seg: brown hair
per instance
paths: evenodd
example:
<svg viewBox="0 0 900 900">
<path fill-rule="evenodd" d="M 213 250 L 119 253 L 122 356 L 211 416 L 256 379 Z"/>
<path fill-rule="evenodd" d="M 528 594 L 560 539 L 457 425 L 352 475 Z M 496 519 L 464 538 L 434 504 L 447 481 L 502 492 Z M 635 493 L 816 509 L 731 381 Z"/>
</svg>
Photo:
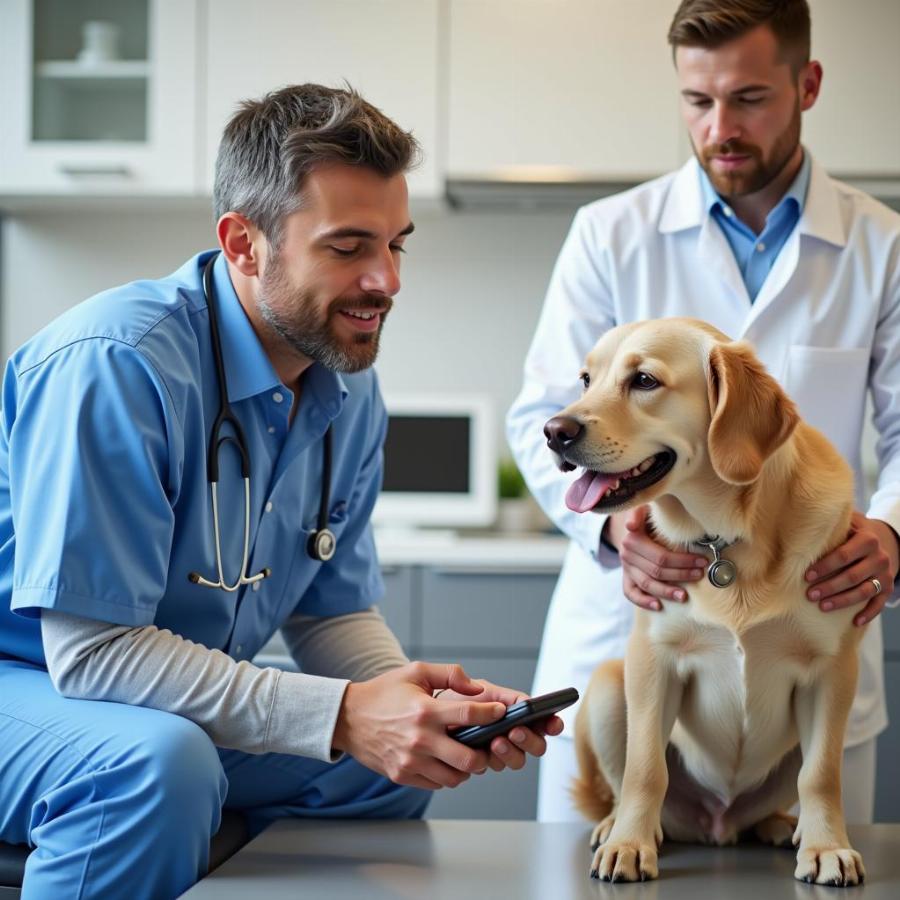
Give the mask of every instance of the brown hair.
<svg viewBox="0 0 900 900">
<path fill-rule="evenodd" d="M 418 163 L 421 152 L 418 141 L 348 86 L 342 89 L 307 83 L 272 91 L 260 99 L 243 101 L 224 129 L 216 160 L 213 201 L 216 220 L 226 211 L 238 211 L 257 225 L 276 249 L 280 244 L 283 218 L 302 205 L 301 190 L 305 177 L 318 165 L 337 163 L 366 167 L 386 177 L 401 174 Z"/>
<path fill-rule="evenodd" d="M 673 49 L 673 56 L 679 46 L 698 47 L 713 49 L 764 24 L 774 33 L 782 55 L 797 72 L 810 59 L 810 13 L 807 0 L 682 0 L 674 16 L 668 32 L 668 41 Z"/>
</svg>

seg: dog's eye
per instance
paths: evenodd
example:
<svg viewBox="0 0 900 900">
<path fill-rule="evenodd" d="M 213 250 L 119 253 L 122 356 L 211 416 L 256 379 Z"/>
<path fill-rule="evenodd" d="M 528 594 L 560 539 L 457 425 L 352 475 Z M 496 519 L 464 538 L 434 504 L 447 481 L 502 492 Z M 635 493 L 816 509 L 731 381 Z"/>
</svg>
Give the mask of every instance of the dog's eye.
<svg viewBox="0 0 900 900">
<path fill-rule="evenodd" d="M 587 373 L 582 373 L 580 377 L 581 377 L 582 382 L 585 389 L 589 388 L 590 384 L 590 375 Z"/>
<path fill-rule="evenodd" d="M 651 390 L 659 386 L 658 380 L 648 373 L 638 371 L 632 381 L 632 386 L 640 390 Z"/>
</svg>

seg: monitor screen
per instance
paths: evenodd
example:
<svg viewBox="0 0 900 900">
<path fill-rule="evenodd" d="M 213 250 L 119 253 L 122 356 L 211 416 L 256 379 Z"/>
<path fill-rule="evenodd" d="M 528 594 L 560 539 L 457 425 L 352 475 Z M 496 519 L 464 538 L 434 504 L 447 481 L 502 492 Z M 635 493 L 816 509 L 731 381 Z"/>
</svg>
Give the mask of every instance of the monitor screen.
<svg viewBox="0 0 900 900">
<path fill-rule="evenodd" d="M 434 492 L 442 494 L 467 493 L 471 486 L 470 417 L 463 415 L 440 415 L 426 416 L 406 414 L 389 415 L 389 420 L 384 452 L 384 480 L 382 490 L 386 492 Z"/>
<path fill-rule="evenodd" d="M 383 487 L 373 513 L 373 521 L 380 527 L 413 528 L 424 526 L 456 526 L 473 527 L 491 525 L 496 515 L 496 467 L 495 434 L 498 428 L 490 399 L 483 395 L 455 394 L 449 395 L 385 394 L 385 403 L 389 417 L 384 448 L 384 474 Z"/>
</svg>

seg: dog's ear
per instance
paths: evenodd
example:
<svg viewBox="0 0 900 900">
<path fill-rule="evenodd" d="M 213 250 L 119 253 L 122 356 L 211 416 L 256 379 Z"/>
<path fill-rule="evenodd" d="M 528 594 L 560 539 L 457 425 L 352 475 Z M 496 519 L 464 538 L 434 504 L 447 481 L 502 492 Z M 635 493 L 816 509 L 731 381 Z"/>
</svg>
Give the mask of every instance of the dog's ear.
<svg viewBox="0 0 900 900">
<path fill-rule="evenodd" d="M 734 484 L 747 484 L 759 477 L 763 464 L 788 438 L 800 420 L 796 407 L 755 356 L 749 344 L 741 342 L 713 345 L 709 355 L 707 379 L 711 421 L 708 437 L 710 461 L 717 475 L 725 481 Z"/>
</svg>

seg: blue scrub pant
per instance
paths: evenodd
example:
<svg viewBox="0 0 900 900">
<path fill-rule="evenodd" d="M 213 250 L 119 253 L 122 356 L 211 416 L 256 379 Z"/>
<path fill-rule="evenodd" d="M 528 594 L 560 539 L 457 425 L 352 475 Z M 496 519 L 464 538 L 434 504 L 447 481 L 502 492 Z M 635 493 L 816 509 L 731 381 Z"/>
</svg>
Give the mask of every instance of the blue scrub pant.
<svg viewBox="0 0 900 900">
<path fill-rule="evenodd" d="M 0 659 L 0 840 L 34 846 L 26 865 L 22 900 L 58 900 L 62 898 L 115 898 L 164 900 L 178 896 L 207 873 L 209 840 L 219 827 L 222 807 L 243 811 L 254 835 L 277 817 L 332 818 L 414 818 L 423 815 L 431 793 L 396 785 L 347 757 L 334 765 L 300 757 L 278 754 L 254 755 L 216 748 L 203 730 L 186 718 L 156 710 L 115 703 L 64 698 L 56 692 L 45 670 L 20 662 Z"/>
</svg>

